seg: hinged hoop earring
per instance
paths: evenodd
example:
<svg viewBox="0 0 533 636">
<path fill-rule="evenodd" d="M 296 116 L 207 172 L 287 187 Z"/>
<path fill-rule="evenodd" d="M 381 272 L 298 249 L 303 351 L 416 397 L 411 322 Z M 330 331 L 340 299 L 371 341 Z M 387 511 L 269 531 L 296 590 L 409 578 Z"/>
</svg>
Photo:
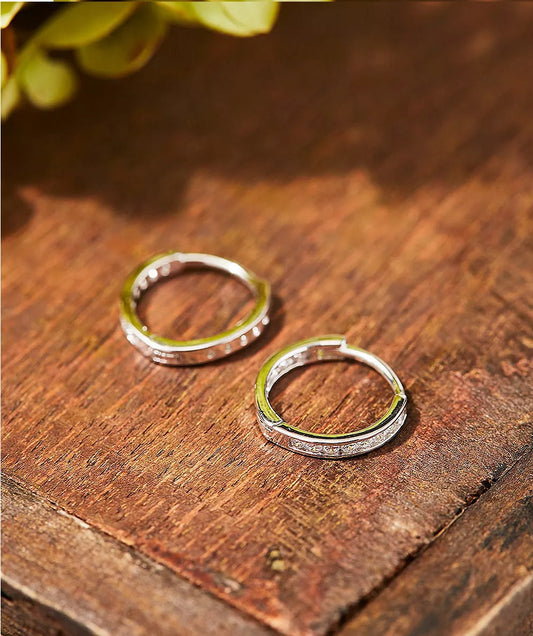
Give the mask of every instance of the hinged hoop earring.
<svg viewBox="0 0 533 636">
<path fill-rule="evenodd" d="M 193 365 L 206 363 L 235 353 L 248 345 L 260 336 L 269 321 L 269 312 L 271 300 L 271 292 L 269 283 L 257 277 L 254 273 L 233 261 L 209 254 L 170 252 L 153 257 L 136 268 L 127 278 L 121 293 L 120 312 L 120 322 L 128 341 L 144 355 L 157 363 L 168 365 Z M 172 340 L 151 332 L 148 326 L 141 322 L 137 310 L 139 300 L 144 292 L 159 281 L 178 274 L 189 268 L 203 267 L 218 270 L 231 275 L 248 288 L 255 297 L 256 303 L 250 314 L 236 325 L 225 331 L 212 336 L 184 341 Z"/>
<path fill-rule="evenodd" d="M 327 335 L 301 341 L 286 347 L 268 359 L 261 368 L 257 377 L 255 388 L 255 399 L 259 424 L 265 437 L 271 441 L 286 449 L 309 456 L 328 459 L 351 457 L 377 449 L 395 436 L 405 422 L 407 399 L 404 389 L 398 377 L 386 363 L 372 353 L 347 344 L 345 336 L 339 335 Z M 295 368 L 315 362 L 337 360 L 353 359 L 369 366 L 378 372 L 386 380 L 393 390 L 394 394 L 389 410 L 376 422 L 365 428 L 356 431 L 340 434 L 319 434 L 304 430 L 285 422 L 274 410 L 269 400 L 270 391 L 278 379 Z"/>
</svg>

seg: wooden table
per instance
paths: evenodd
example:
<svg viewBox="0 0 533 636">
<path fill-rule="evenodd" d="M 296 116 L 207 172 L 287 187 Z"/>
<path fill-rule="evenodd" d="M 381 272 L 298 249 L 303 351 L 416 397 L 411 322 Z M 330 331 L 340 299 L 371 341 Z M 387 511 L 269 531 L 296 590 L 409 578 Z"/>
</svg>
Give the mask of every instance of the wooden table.
<svg viewBox="0 0 533 636">
<path fill-rule="evenodd" d="M 258 634 L 519 635 L 532 633 L 533 554 L 532 539 L 531 242 L 533 195 L 533 6 L 526 4 L 349 4 L 284 6 L 279 23 L 269 36 L 240 40 L 202 31 L 175 28 L 148 67 L 120 82 L 84 78 L 77 100 L 58 111 L 18 111 L 3 128 L 3 634 Z M 265 441 L 254 420 L 253 383 L 261 363 L 284 344 L 321 333 L 340 333 L 388 361 L 404 381 L 411 401 L 408 421 L 393 443 L 352 461 L 323 461 L 289 453 Z M 167 368 L 151 364 L 127 343 L 118 324 L 118 297 L 125 275 L 146 257 L 171 248 L 212 253 L 235 259 L 271 281 L 276 297 L 272 323 L 257 344 L 221 362 L 200 367 Z M 273 402 L 287 418 L 320 431 L 340 431 L 372 420 L 390 399 L 380 378 L 356 364 L 315 365 L 293 375 L 276 390 Z M 196 273 L 169 281 L 147 297 L 142 311 L 156 331 L 185 337 L 212 332 L 232 323 L 250 305 L 243 287 L 214 273 Z"/>
</svg>

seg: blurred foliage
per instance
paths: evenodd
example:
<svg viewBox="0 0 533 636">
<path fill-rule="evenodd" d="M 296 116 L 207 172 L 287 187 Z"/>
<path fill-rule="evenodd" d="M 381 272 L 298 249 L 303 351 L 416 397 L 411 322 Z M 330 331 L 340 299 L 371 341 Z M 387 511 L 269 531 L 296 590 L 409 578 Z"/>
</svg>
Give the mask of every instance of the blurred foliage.
<svg viewBox="0 0 533 636">
<path fill-rule="evenodd" d="M 71 98 L 77 87 L 77 73 L 66 55 L 57 55 L 57 51 L 72 51 L 77 64 L 84 72 L 101 77 L 121 77 L 142 67 L 154 53 L 170 25 L 202 26 L 234 36 L 247 37 L 269 32 L 277 18 L 279 4 L 270 0 L 219 2 L 84 2 L 62 3 L 48 8 L 44 20 L 25 32 L 18 33 L 17 21 L 36 9 L 35 3 L 13 2 L 1 2 L 2 51 L 1 62 L 1 115 L 4 120 L 22 100 L 26 99 L 39 108 L 50 108 L 63 104 Z"/>
</svg>

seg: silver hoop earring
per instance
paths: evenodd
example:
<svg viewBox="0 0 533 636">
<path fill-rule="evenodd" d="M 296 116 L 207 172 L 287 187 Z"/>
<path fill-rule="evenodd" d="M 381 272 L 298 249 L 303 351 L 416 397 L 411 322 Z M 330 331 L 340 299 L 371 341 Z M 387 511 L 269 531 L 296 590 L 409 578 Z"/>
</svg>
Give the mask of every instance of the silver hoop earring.
<svg viewBox="0 0 533 636">
<path fill-rule="evenodd" d="M 327 335 L 300 341 L 283 349 L 268 359 L 259 371 L 255 387 L 255 399 L 259 424 L 264 435 L 267 439 L 288 450 L 314 457 L 328 459 L 351 457 L 377 449 L 395 436 L 405 422 L 407 399 L 404 389 L 398 377 L 388 365 L 372 353 L 348 344 L 344 336 L 336 335 Z M 291 370 L 309 363 L 343 359 L 353 359 L 369 366 L 378 372 L 389 383 L 394 393 L 391 405 L 385 414 L 375 423 L 363 429 L 342 434 L 316 434 L 286 423 L 274 410 L 269 401 L 270 391 L 277 380 Z"/>
<path fill-rule="evenodd" d="M 144 355 L 155 362 L 167 365 L 193 365 L 206 363 L 232 354 L 242 349 L 259 337 L 268 323 L 271 298 L 270 284 L 234 261 L 207 254 L 169 252 L 155 256 L 143 263 L 128 276 L 122 289 L 120 307 L 120 322 L 128 341 Z M 204 267 L 222 271 L 234 277 L 251 291 L 256 300 L 255 306 L 246 318 L 233 327 L 221 333 L 208 337 L 184 341 L 176 341 L 154 334 L 146 325 L 142 324 L 137 312 L 138 302 L 144 292 L 160 280 L 176 275 L 187 269 L 197 267 Z"/>
</svg>

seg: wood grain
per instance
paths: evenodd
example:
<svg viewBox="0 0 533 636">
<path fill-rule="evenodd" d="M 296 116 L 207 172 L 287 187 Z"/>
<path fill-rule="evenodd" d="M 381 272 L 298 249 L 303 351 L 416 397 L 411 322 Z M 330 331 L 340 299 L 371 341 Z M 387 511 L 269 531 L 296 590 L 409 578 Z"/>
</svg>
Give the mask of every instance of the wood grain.
<svg viewBox="0 0 533 636">
<path fill-rule="evenodd" d="M 342 636 L 389 635 L 431 636 L 442 634 L 467 634 L 529 636 L 533 631 L 533 458 L 529 453 L 508 472 L 507 476 L 485 493 L 446 531 L 374 600 L 370 602 L 342 632 Z M 439 585 L 434 585 L 437 574 Z"/>
<path fill-rule="evenodd" d="M 222 602 L 203 593 L 178 577 L 171 571 L 94 529 L 7 478 L 3 480 L 2 493 L 3 541 L 3 590 L 4 596 L 2 633 L 6 636 L 15 635 L 10 607 L 16 603 L 18 620 L 21 606 L 30 606 L 22 634 L 64 634 L 133 635 L 153 633 L 163 636 L 201 634 L 266 636 L 271 632 L 234 611 Z M 29 622 L 35 615 L 38 608 L 38 621 Z M 121 608 L 114 612 L 109 608 Z"/>
<path fill-rule="evenodd" d="M 284 7 L 281 21 L 269 37 L 243 40 L 181 29 L 142 72 L 118 82 L 84 81 L 78 101 L 56 112 L 17 112 L 3 130 L 3 465 L 7 474 L 86 522 L 284 634 L 324 634 L 391 579 L 470 503 L 484 482 L 494 482 L 532 446 L 531 214 L 533 201 L 533 89 L 531 84 L 533 8 L 527 5 L 346 5 Z M 252 401 L 254 378 L 263 360 L 280 347 L 304 336 L 338 332 L 389 361 L 410 392 L 410 416 L 396 442 L 360 459 L 332 462 L 296 456 L 266 443 L 256 425 Z M 272 282 L 277 300 L 270 330 L 254 346 L 223 362 L 200 368 L 163 369 L 144 360 L 126 342 L 118 326 L 117 302 L 124 276 L 142 259 L 169 248 L 210 252 L 238 260 Z M 326 365 L 303 371 L 279 390 L 275 399 L 286 417 L 323 431 L 351 427 L 372 417 L 384 398 L 374 376 L 350 365 Z M 179 296 L 161 288 L 145 309 L 164 331 L 208 330 L 234 317 L 244 299 L 233 284 L 216 286 L 201 277 L 182 278 Z"/>
</svg>

